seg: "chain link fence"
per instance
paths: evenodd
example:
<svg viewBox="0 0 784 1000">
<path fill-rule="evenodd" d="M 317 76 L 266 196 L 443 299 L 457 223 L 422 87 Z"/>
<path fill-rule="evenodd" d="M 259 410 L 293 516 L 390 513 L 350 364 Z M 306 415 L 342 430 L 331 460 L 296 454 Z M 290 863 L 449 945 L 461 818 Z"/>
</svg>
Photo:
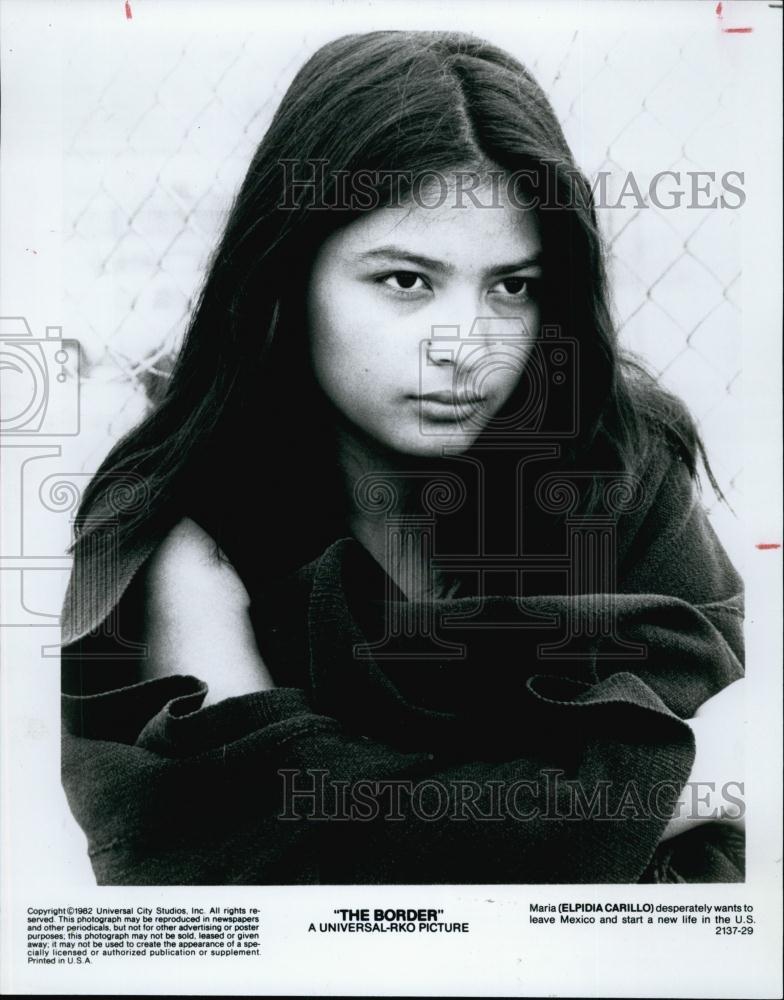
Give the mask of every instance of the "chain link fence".
<svg viewBox="0 0 784 1000">
<path fill-rule="evenodd" d="M 64 79 L 65 332 L 81 341 L 85 427 L 80 443 L 82 468 L 92 471 L 113 441 L 145 412 L 150 386 L 167 373 L 233 195 L 282 95 L 297 69 L 321 43 L 344 32 L 322 28 L 239 34 L 235 31 L 142 37 L 129 22 L 126 39 L 101 48 L 89 33 L 71 49 Z M 706 29 L 690 32 L 621 27 L 613 31 L 524 30 L 513 20 L 508 30 L 486 30 L 477 13 L 475 33 L 505 47 L 530 67 L 552 100 L 579 164 L 590 178 L 605 173 L 607 206 L 599 210 L 610 253 L 615 312 L 624 343 L 640 355 L 663 384 L 682 396 L 699 422 L 717 478 L 731 505 L 738 508 L 742 463 L 739 381 L 741 360 L 740 215 L 731 209 L 690 207 L 688 194 L 679 207 L 657 208 L 649 194 L 650 178 L 664 170 L 680 171 L 688 193 L 691 172 L 743 170 L 736 147 L 737 113 L 732 93 L 737 76 L 736 39 L 710 23 L 713 5 L 706 5 Z M 727 512 L 707 493 L 704 499 L 722 536 L 732 531 Z M 628 174 L 633 174 L 644 204 L 628 191 Z"/>
</svg>

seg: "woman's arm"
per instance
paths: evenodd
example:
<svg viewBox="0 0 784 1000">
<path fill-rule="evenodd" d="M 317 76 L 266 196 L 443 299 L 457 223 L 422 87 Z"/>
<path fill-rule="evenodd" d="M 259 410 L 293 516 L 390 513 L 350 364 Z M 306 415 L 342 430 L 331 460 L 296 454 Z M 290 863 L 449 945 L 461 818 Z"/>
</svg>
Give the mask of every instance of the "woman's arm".
<svg viewBox="0 0 784 1000">
<path fill-rule="evenodd" d="M 352 610 L 367 595 L 344 591 L 349 545 L 336 542 L 317 560 L 307 620 L 290 628 L 306 630 L 308 690 L 291 687 L 264 689 L 251 670 L 251 693 L 198 710 L 204 690 L 191 676 L 160 676 L 176 669 L 208 679 L 236 669 L 224 650 L 184 647 L 149 656 L 149 677 L 159 679 L 113 691 L 64 695 L 63 780 L 74 814 L 87 834 L 97 879 L 112 884 L 348 882 L 635 882 L 643 876 L 692 767 L 695 727 L 684 722 L 741 673 L 741 621 L 736 579 L 698 520 L 685 477 L 676 468 L 672 483 L 655 497 L 656 523 L 645 522 L 646 543 L 633 552 L 634 579 L 612 598 L 620 638 L 647 645 L 643 660 L 597 662 L 564 676 L 529 676 L 539 668 L 538 644 L 554 639 L 552 630 L 523 629 L 502 634 L 516 649 L 489 661 L 481 683 L 472 684 L 473 707 L 463 718 L 408 704 L 378 666 L 355 658 L 353 650 L 363 637 Z M 149 600 L 149 638 L 173 636 L 165 618 L 195 619 L 183 643 L 202 632 L 203 592 L 188 598 L 195 576 L 166 585 L 167 551 L 162 544 L 145 586 L 160 584 L 162 599 Z M 529 610 L 552 615 L 568 611 L 589 624 L 595 619 L 595 599 L 538 596 L 525 601 Z M 236 639 L 247 597 L 240 592 L 241 602 L 228 602 L 227 644 Z M 414 783 L 428 798 L 396 799 L 401 781 Z M 381 814 L 368 813 L 368 791 L 383 798 Z M 348 822 L 342 811 L 343 796 L 358 809 Z M 565 776 L 551 799 L 548 789 L 555 773 Z M 208 578 L 218 571 L 209 543 Z M 457 600 L 441 604 L 459 613 Z"/>
<path fill-rule="evenodd" d="M 744 757 L 743 748 L 745 736 L 744 681 L 740 679 L 734 682 L 704 703 L 688 723 L 694 733 L 696 750 L 694 762 L 677 811 L 662 834 L 662 840 L 667 840 L 705 822 L 716 821 L 731 823 L 739 828 L 744 828 L 744 816 L 726 812 L 723 790 L 731 786 L 734 795 L 744 787 Z"/>
<path fill-rule="evenodd" d="M 151 557 L 143 571 L 142 590 L 143 613 L 142 640 L 147 645 L 147 656 L 142 660 L 141 679 L 148 680 L 174 674 L 191 674 L 204 681 L 210 689 L 204 704 L 211 704 L 230 696 L 241 695 L 276 687 L 259 653 L 248 613 L 249 596 L 237 573 L 225 557 L 218 559 L 213 539 L 191 518 L 183 518 L 169 533 Z"/>
<path fill-rule="evenodd" d="M 100 884 L 477 883 L 636 882 L 652 856 L 665 823 L 662 811 L 670 812 L 693 757 L 690 730 L 684 723 L 645 704 L 631 706 L 612 683 L 599 684 L 590 701 L 564 700 L 549 705 L 568 731 L 580 730 L 581 751 L 568 775 L 553 770 L 547 757 L 513 752 L 503 759 L 456 760 L 450 755 L 406 751 L 372 736 L 350 733 L 338 719 L 313 710 L 303 690 L 283 687 L 229 699 L 198 711 L 202 690 L 194 678 L 175 676 L 78 699 L 67 713 L 63 749 L 63 779 L 72 810 L 88 836 L 93 867 Z M 482 719 L 469 725 L 465 742 L 485 744 Z M 629 817 L 636 800 L 643 812 Z"/>
</svg>

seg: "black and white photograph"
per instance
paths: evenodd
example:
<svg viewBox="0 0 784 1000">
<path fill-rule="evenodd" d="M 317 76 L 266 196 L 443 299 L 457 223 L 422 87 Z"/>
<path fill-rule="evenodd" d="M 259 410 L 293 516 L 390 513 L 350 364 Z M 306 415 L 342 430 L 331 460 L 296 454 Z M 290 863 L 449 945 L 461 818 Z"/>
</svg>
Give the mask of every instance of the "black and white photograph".
<svg viewBox="0 0 784 1000">
<path fill-rule="evenodd" d="M 3 689 L 3 986 L 4 992 L 419 995 L 775 997 L 781 987 L 781 3 L 727 2 L 400 3 L 142 0 L 2 1 L 2 235 Z"/>
</svg>

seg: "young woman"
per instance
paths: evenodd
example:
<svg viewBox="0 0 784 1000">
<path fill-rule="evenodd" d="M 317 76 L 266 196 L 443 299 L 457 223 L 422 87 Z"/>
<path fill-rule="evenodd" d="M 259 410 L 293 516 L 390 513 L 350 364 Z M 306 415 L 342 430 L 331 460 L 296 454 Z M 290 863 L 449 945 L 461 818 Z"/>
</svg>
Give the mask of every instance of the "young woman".
<svg viewBox="0 0 784 1000">
<path fill-rule="evenodd" d="M 83 496 L 63 622 L 64 782 L 72 809 L 87 834 L 95 876 L 104 883 L 483 882 L 615 882 L 741 879 L 742 834 L 714 800 L 711 816 L 695 816 L 687 781 L 711 781 L 720 793 L 739 781 L 741 586 L 694 493 L 702 446 L 689 414 L 619 351 L 608 305 L 602 247 L 590 196 L 543 91 L 515 58 L 469 35 L 389 31 L 341 38 L 321 48 L 297 74 L 254 158 L 215 253 L 172 377 L 149 417 L 113 449 Z"/>
</svg>

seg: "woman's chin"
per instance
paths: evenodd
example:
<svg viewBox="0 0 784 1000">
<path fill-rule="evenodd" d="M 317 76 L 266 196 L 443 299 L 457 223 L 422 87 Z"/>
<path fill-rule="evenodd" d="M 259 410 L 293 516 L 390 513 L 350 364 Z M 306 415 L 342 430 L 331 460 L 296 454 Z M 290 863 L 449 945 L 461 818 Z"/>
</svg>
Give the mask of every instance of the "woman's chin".
<svg viewBox="0 0 784 1000">
<path fill-rule="evenodd" d="M 471 448 L 478 436 L 478 431 L 461 431 L 454 429 L 438 431 L 434 430 L 426 434 L 418 431 L 402 440 L 396 440 L 393 445 L 394 450 L 400 454 L 418 458 L 441 457 L 446 454 L 460 454 Z"/>
</svg>

